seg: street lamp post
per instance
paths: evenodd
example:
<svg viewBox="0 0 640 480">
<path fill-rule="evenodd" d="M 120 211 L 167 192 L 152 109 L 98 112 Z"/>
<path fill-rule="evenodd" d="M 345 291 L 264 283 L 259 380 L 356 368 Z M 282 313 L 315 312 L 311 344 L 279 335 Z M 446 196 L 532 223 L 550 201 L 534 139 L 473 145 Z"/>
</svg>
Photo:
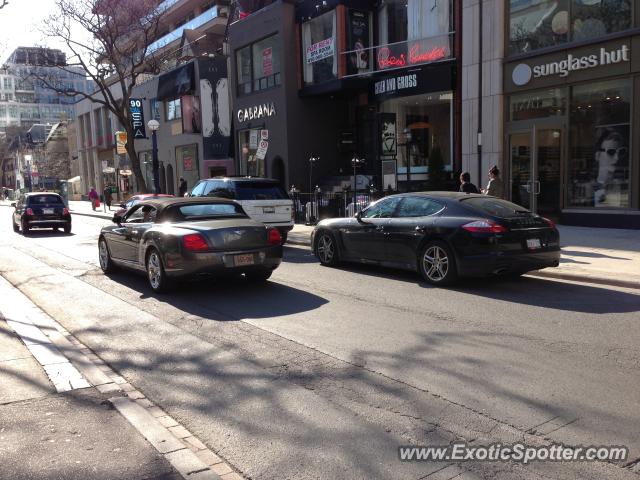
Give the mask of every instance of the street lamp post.
<svg viewBox="0 0 640 480">
<path fill-rule="evenodd" d="M 365 163 L 365 160 L 357 158 L 358 157 L 354 155 L 351 162 L 352 163 L 353 171 L 354 184 L 353 195 L 354 213 L 358 212 L 357 211 L 357 168 L 361 166 Z"/>
<path fill-rule="evenodd" d="M 411 129 L 405 128 L 403 131 L 405 137 L 405 141 L 404 145 L 406 150 L 407 178 L 407 190 L 411 192 L 411 155 L 410 148 L 412 137 Z"/>
<path fill-rule="evenodd" d="M 152 131 L 152 165 L 153 171 L 154 191 L 155 195 L 160 193 L 159 182 L 159 162 L 158 158 L 157 137 L 157 131 L 159 127 L 159 122 L 154 119 L 148 121 L 147 127 Z"/>
<path fill-rule="evenodd" d="M 312 193 L 313 191 L 313 181 L 312 183 L 313 168 L 316 162 L 320 161 L 320 157 L 314 156 L 313 153 L 309 159 L 309 166 L 310 164 L 309 171 L 309 179 L 310 177 L 309 184 L 309 192 Z"/>
<path fill-rule="evenodd" d="M 32 171 L 32 167 L 31 163 L 32 159 L 32 155 L 28 154 L 26 154 L 25 156 L 24 154 L 25 167 L 28 173 L 29 179 L 29 192 L 33 191 L 33 187 L 32 183 L 33 183 Z"/>
</svg>

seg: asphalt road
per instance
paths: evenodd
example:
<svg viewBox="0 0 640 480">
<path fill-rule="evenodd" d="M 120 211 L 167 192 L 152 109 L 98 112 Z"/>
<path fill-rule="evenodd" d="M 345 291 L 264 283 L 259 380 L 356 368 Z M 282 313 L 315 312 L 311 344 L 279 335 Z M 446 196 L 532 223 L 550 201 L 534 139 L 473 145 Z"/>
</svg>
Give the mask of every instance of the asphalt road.
<svg viewBox="0 0 640 480">
<path fill-rule="evenodd" d="M 254 286 L 242 281 L 186 284 L 169 295 L 155 296 L 143 277 L 121 272 L 107 277 L 97 269 L 97 233 L 104 220 L 75 216 L 72 236 L 39 231 L 26 238 L 10 230 L 10 208 L 0 208 L 0 273 L 204 441 L 250 478 L 423 478 L 447 464 L 398 462 L 397 445 L 430 445 L 465 439 L 478 444 L 523 440 L 535 444 L 556 441 L 568 444 L 628 445 L 633 459 L 640 457 L 640 323 L 640 291 L 538 279 L 466 281 L 451 289 L 431 288 L 410 273 L 356 266 L 333 269 L 321 267 L 305 248 L 285 248 L 285 261 L 266 286 Z M 516 465 L 485 463 L 464 463 L 460 466 L 482 477 L 624 478 L 631 470 L 602 463 Z"/>
</svg>

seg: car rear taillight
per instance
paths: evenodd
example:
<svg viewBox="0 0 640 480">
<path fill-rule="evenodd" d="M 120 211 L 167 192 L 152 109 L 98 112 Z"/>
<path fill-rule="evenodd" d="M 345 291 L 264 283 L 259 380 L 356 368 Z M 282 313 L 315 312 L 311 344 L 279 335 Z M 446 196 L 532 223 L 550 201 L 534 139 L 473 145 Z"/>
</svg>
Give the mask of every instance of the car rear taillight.
<svg viewBox="0 0 640 480">
<path fill-rule="evenodd" d="M 542 217 L 542 218 L 548 225 L 551 229 L 554 229 L 556 226 L 555 222 L 545 217 Z"/>
<path fill-rule="evenodd" d="M 209 250 L 209 247 L 204 237 L 200 234 L 189 234 L 184 236 L 182 241 L 184 249 L 188 251 L 197 252 L 201 252 Z"/>
<path fill-rule="evenodd" d="M 490 220 L 479 220 L 472 222 L 468 223 L 462 226 L 462 228 L 470 232 L 475 233 L 503 233 L 507 232 L 507 228 L 497 223 Z"/>
<path fill-rule="evenodd" d="M 269 245 L 280 245 L 282 242 L 282 237 L 278 229 L 272 228 L 268 230 L 268 241 Z"/>
<path fill-rule="evenodd" d="M 64 207 L 66 208 L 63 208 L 63 215 L 69 215 L 69 211 L 68 208 Z"/>
<path fill-rule="evenodd" d="M 33 216 L 34 214 L 33 210 L 31 208 L 27 208 L 25 212 L 25 215 L 29 216 Z"/>
</svg>

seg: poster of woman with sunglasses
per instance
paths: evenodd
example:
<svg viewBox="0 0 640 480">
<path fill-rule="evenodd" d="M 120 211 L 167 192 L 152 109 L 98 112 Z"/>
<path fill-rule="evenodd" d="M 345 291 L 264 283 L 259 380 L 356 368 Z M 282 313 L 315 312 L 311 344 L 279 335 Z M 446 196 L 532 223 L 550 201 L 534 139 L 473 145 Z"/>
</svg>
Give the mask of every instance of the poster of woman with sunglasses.
<svg viewBox="0 0 640 480">
<path fill-rule="evenodd" d="M 593 190 L 595 207 L 628 207 L 628 167 L 629 163 L 628 134 L 629 130 L 628 125 L 618 126 L 603 127 L 596 129 L 595 162 L 597 168 L 595 182 Z"/>
</svg>

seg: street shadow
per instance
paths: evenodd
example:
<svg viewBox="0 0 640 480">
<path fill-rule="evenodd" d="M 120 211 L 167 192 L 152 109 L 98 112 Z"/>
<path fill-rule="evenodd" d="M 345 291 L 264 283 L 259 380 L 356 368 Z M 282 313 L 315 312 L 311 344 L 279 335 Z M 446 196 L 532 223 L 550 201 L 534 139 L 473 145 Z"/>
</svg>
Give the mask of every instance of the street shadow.
<svg viewBox="0 0 640 480">
<path fill-rule="evenodd" d="M 171 291 L 164 294 L 157 294 L 150 288 L 144 275 L 122 270 L 108 275 L 110 279 L 137 293 L 140 300 L 153 299 L 181 310 L 191 315 L 196 315 L 210 320 L 221 321 L 233 321 L 247 319 L 255 319 L 302 314 L 316 309 L 329 302 L 325 298 L 272 280 L 262 283 L 253 283 L 242 277 L 204 277 L 198 280 L 187 280 L 176 283 Z"/>
<path fill-rule="evenodd" d="M 319 263 L 318 259 L 314 256 L 311 250 L 303 248 L 297 247 L 291 247 L 285 245 L 284 250 L 283 262 L 289 263 L 300 264 L 306 264 Z"/>
<path fill-rule="evenodd" d="M 576 251 L 562 249 L 562 255 L 566 255 L 578 257 L 598 258 L 602 258 L 620 260 L 633 260 L 632 258 L 624 257 L 613 256 L 599 253 L 592 252 Z"/>
<path fill-rule="evenodd" d="M 71 237 L 75 236 L 73 231 L 67 234 L 61 229 L 57 232 L 50 229 L 31 229 L 28 234 L 21 233 L 26 238 L 35 238 L 58 237 Z"/>
</svg>

